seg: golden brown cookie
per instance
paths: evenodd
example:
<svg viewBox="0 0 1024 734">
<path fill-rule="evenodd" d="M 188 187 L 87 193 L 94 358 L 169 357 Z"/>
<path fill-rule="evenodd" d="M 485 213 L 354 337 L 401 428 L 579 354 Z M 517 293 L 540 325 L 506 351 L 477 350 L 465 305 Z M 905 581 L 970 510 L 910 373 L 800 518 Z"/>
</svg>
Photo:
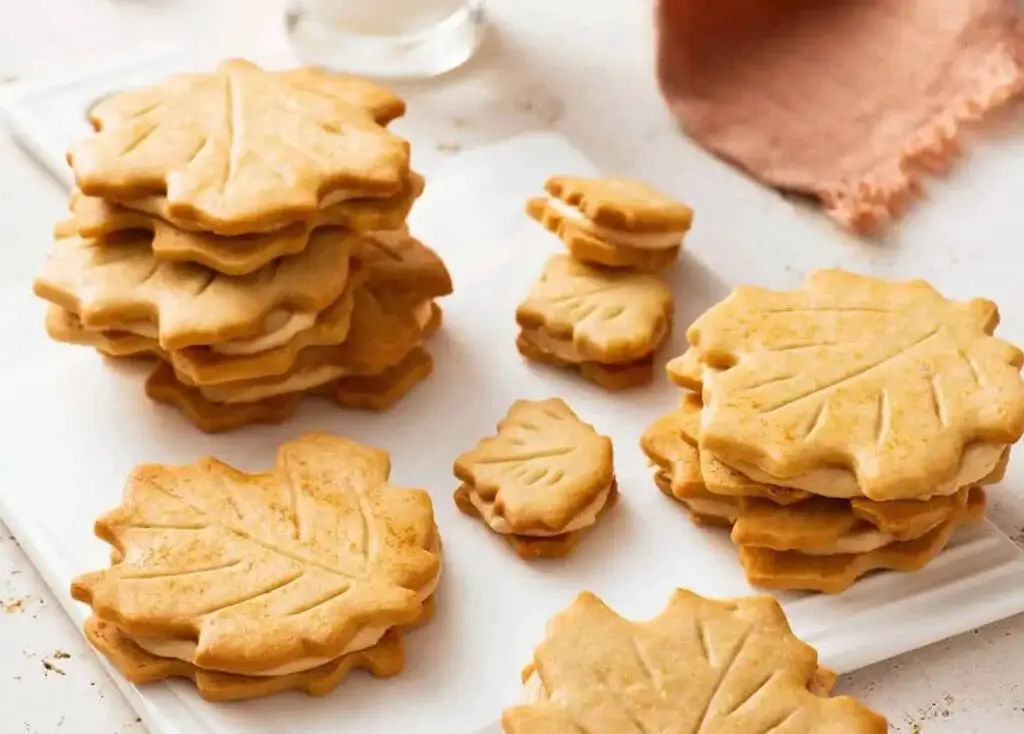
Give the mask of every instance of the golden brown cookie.
<svg viewBox="0 0 1024 734">
<path fill-rule="evenodd" d="M 984 513 L 986 501 L 983 489 L 975 487 L 971 489 L 961 512 L 921 537 L 907 541 L 890 543 L 866 553 L 848 554 L 809 555 L 798 551 L 780 551 L 754 546 L 739 546 L 739 557 L 748 581 L 752 584 L 766 588 L 842 593 L 861 577 L 876 570 L 916 571 L 924 567 L 945 549 L 953 533 L 960 525 L 980 519 Z"/>
<path fill-rule="evenodd" d="M 557 255 L 549 259 L 542 274 L 516 312 L 517 323 L 534 344 L 545 339 L 545 350 L 573 363 L 594 362 L 605 364 L 622 364 L 646 358 L 666 340 L 670 332 L 673 312 L 673 297 L 667 282 L 658 275 L 601 270 L 580 263 L 567 255 Z"/>
<path fill-rule="evenodd" d="M 664 416 L 649 427 L 641 439 L 641 446 L 649 458 L 671 474 L 676 486 L 678 476 L 679 492 L 687 492 L 687 484 L 700 486 L 702 491 L 706 489 L 721 497 L 757 497 L 769 499 L 778 504 L 791 504 L 808 498 L 810 494 L 801 490 L 756 482 L 725 465 L 714 457 L 698 450 L 701 405 L 698 398 L 691 394 L 684 397 L 679 408 Z"/>
<path fill-rule="evenodd" d="M 412 205 L 423 189 L 423 178 L 413 172 L 400 193 L 388 197 L 351 199 L 320 209 L 309 221 L 293 223 L 277 231 L 228 237 L 205 232 L 182 229 L 170 223 L 165 199 L 154 197 L 134 202 L 135 209 L 78 192 L 72 195 L 70 205 L 72 216 L 56 226 L 57 237 L 75 236 L 99 240 L 101 244 L 109 238 L 115 241 L 128 230 L 152 231 L 152 250 L 158 260 L 174 262 L 195 262 L 227 275 L 246 275 L 281 257 L 297 254 L 306 248 L 314 229 L 325 226 L 338 226 L 356 232 L 400 229 L 404 224 Z"/>
<path fill-rule="evenodd" d="M 355 245 L 353 254 L 368 270 L 370 280 L 375 286 L 396 298 L 411 303 L 416 303 L 449 295 L 453 290 L 450 274 L 445 264 L 436 253 L 404 229 L 390 232 L 363 233 Z"/>
<path fill-rule="evenodd" d="M 773 730 L 786 733 L 884 734 L 888 729 L 885 719 L 849 697 L 827 698 L 828 675 L 818 675 L 818 653 L 793 635 L 780 604 L 768 596 L 715 601 L 678 589 L 657 618 L 637 623 L 622 618 L 591 593 L 583 591 L 567 609 L 553 618 L 524 675 L 525 703 L 503 711 L 502 724 L 505 734 L 552 734 L 571 731 L 592 734 L 621 734 L 626 731 L 767 734 Z"/>
<path fill-rule="evenodd" d="M 537 197 L 527 201 L 527 213 L 561 238 L 575 259 L 583 262 L 606 267 L 655 272 L 669 267 L 677 258 L 681 242 L 692 223 L 692 209 L 639 182 L 616 178 L 584 178 L 557 176 L 550 178 L 545 186 L 551 198 Z"/>
<path fill-rule="evenodd" d="M 125 331 L 157 339 L 161 348 L 171 350 L 238 339 L 248 339 L 266 335 L 274 311 L 311 318 L 337 300 L 346 287 L 354 235 L 333 227 L 316 230 L 308 248 L 299 254 L 282 259 L 242 278 L 225 276 L 198 265 L 160 262 L 154 258 L 147 235 L 135 235 L 128 241 L 115 245 L 74 237 L 57 239 L 34 285 L 35 294 L 79 316 L 85 329 Z"/>
<path fill-rule="evenodd" d="M 202 386 L 201 393 L 215 403 L 241 403 L 255 401 L 282 394 L 312 389 L 346 376 L 375 375 L 397 364 L 415 348 L 422 338 L 422 332 L 412 308 L 400 301 L 396 302 L 389 294 L 377 292 L 367 284 L 356 289 L 349 331 L 345 340 L 339 345 L 310 346 L 299 351 L 288 371 L 279 375 Z"/>
<path fill-rule="evenodd" d="M 422 347 L 416 347 L 399 362 L 377 374 L 373 375 L 343 377 L 320 388 L 319 392 L 345 407 L 364 410 L 383 411 L 388 409 L 406 395 L 433 372 L 433 359 Z"/>
<path fill-rule="evenodd" d="M 656 480 L 663 492 L 684 504 L 696 521 L 703 523 L 733 525 L 732 539 L 735 544 L 826 554 L 863 553 L 890 543 L 915 539 L 949 521 L 963 509 L 968 500 L 968 488 L 953 495 L 937 496 L 927 499 L 878 502 L 862 498 L 848 500 L 817 497 L 800 498 L 783 492 L 772 492 L 767 485 L 746 495 L 717 493 L 701 472 L 704 465 L 683 421 L 679 420 L 680 410 L 660 418 L 646 431 L 640 443 L 644 451 L 659 467 L 662 480 Z M 981 482 L 987 485 L 999 481 L 1004 467 L 1000 466 Z"/>
<path fill-rule="evenodd" d="M 835 270 L 813 272 L 802 287 L 789 293 L 742 286 L 698 319 L 689 329 L 687 338 L 702 362 L 720 369 L 703 374 L 703 391 L 708 400 L 701 422 L 700 446 L 749 477 L 834 496 L 891 500 L 952 493 L 989 475 L 1007 447 L 1024 434 L 1024 382 L 1020 374 L 1024 356 L 1018 348 L 991 335 L 999 319 L 995 303 L 981 299 L 963 302 L 948 301 L 924 281 L 891 282 Z M 806 482 L 803 475 L 828 469 L 827 475 Z"/>
<path fill-rule="evenodd" d="M 579 418 L 563 400 L 554 398 L 542 401 L 518 400 L 511 406 L 506 417 L 499 422 L 497 434 L 482 440 L 472 449 L 459 456 L 454 463 L 454 475 L 468 487 L 469 497 L 486 524 L 496 533 L 542 537 L 565 534 L 594 524 L 610 493 L 614 476 L 612 442 Z"/>
<path fill-rule="evenodd" d="M 176 74 L 153 86 L 114 94 L 94 106 L 88 115 L 97 133 L 74 146 L 68 155 L 79 189 L 85 194 L 123 203 L 151 195 L 165 196 L 168 215 L 176 226 L 231 236 L 277 230 L 294 222 L 311 220 L 319 209 L 344 199 L 394 195 L 400 192 L 409 175 L 409 144 L 381 126 L 404 112 L 404 104 L 388 91 L 370 83 L 309 68 L 270 73 L 244 60 L 227 60 L 213 73 Z"/>
<path fill-rule="evenodd" d="M 310 434 L 280 447 L 276 468 L 261 474 L 245 474 L 210 457 L 185 466 L 143 465 L 131 472 L 121 505 L 96 521 L 96 534 L 115 548 L 123 558 L 112 567 L 78 576 L 71 585 L 72 597 L 91 606 L 95 617 L 114 624 L 140 646 L 163 657 L 177 657 L 196 667 L 234 674 L 273 676 L 310 670 L 377 643 L 389 628 L 415 622 L 438 581 L 442 563 L 430 496 L 422 490 L 402 489 L 389 485 L 390 461 L 385 452 L 325 434 Z"/>
<path fill-rule="evenodd" d="M 703 482 L 708 489 L 716 494 L 740 497 L 758 497 L 768 499 L 780 504 L 789 504 L 809 498 L 813 494 L 804 490 L 756 481 L 729 466 L 711 451 L 699 450 L 698 455 Z M 679 420 L 680 435 L 694 447 L 699 447 L 700 426 L 703 404 L 698 395 L 693 393 L 686 393 L 681 401 L 676 414 Z"/>
<path fill-rule="evenodd" d="M 501 538 L 507 543 L 520 558 L 527 560 L 564 558 L 571 554 L 580 543 L 593 529 L 596 525 L 591 525 L 582 529 L 551 536 L 533 536 L 509 534 L 500 534 Z M 459 485 L 453 496 L 457 507 L 467 515 L 483 520 L 483 517 L 471 498 L 471 489 L 466 485 Z M 613 480 L 607 500 L 597 515 L 598 521 L 617 504 L 619 495 L 617 483 Z"/>
<path fill-rule="evenodd" d="M 288 393 L 257 401 L 227 405 L 212 402 L 204 397 L 197 388 L 183 384 L 175 376 L 173 368 L 168 363 L 161 361 L 146 380 L 145 391 L 148 398 L 157 403 L 175 408 L 185 415 L 188 420 L 200 430 L 206 433 L 218 433 L 236 429 L 251 424 L 276 424 L 288 419 L 295 413 L 303 399 L 303 392 Z"/>
<path fill-rule="evenodd" d="M 249 700 L 290 690 L 301 691 L 314 696 L 324 696 L 332 692 L 354 668 L 365 668 L 378 677 L 389 677 L 400 673 L 404 664 L 404 652 L 400 634 L 397 629 L 391 629 L 372 647 L 342 657 L 314 669 L 280 676 L 248 676 L 205 670 L 178 659 L 155 656 L 141 648 L 113 624 L 93 616 L 85 620 L 84 631 L 88 640 L 132 684 L 143 684 L 174 678 L 192 679 L 200 696 L 207 701 L 218 702 Z"/>
<path fill-rule="evenodd" d="M 300 354 L 310 347 L 338 347 L 350 334 L 357 291 L 362 288 L 365 281 L 365 272 L 354 266 L 344 293 L 332 304 L 316 315 L 313 325 L 297 334 L 280 346 L 251 353 L 224 354 L 223 345 L 195 346 L 171 352 L 165 357 L 173 365 L 176 376 L 183 383 L 194 386 L 207 386 L 272 377 L 285 374 L 293 369 Z"/>
<path fill-rule="evenodd" d="M 94 331 L 85 329 L 77 315 L 51 303 L 47 310 L 45 321 L 46 332 L 54 341 L 92 347 L 105 356 L 114 357 L 153 357 L 165 354 L 154 339 L 127 332 L 109 331 Z"/>
<path fill-rule="evenodd" d="M 669 361 L 665 368 L 671 382 L 680 387 L 700 395 L 703 387 L 703 370 L 709 368 L 702 363 L 696 350 L 689 349 L 681 355 Z"/>
<path fill-rule="evenodd" d="M 629 363 L 613 364 L 608 365 L 595 362 L 574 363 L 547 351 L 533 342 L 525 333 L 517 335 L 516 346 L 520 354 L 528 360 L 557 367 L 567 367 L 575 369 L 586 379 L 609 391 L 618 391 L 648 385 L 654 378 L 653 355 Z"/>
<path fill-rule="evenodd" d="M 216 403 L 206 398 L 198 388 L 183 384 L 177 379 L 168 364 L 160 363 L 146 381 L 146 394 L 153 401 L 179 409 L 197 428 L 207 433 L 218 433 L 257 423 L 279 423 L 291 417 L 307 395 L 318 395 L 332 399 L 343 407 L 379 411 L 387 410 L 433 372 L 433 360 L 423 348 L 416 347 L 398 363 L 375 375 L 345 377 L 310 390 L 283 394 L 251 402 Z"/>
</svg>

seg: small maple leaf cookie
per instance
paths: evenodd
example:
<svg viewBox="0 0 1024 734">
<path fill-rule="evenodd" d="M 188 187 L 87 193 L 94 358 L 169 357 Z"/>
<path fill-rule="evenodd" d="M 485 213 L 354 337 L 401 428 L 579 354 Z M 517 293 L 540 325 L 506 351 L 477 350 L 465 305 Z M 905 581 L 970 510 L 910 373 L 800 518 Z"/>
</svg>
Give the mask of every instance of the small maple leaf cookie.
<svg viewBox="0 0 1024 734">
<path fill-rule="evenodd" d="M 399 194 L 409 176 L 409 144 L 381 126 L 405 111 L 403 103 L 386 90 L 366 82 L 309 68 L 280 72 L 265 71 L 250 62 L 236 59 L 223 62 L 215 72 L 173 75 L 155 86 L 118 93 L 98 103 L 88 114 L 97 133 L 74 146 L 67 156 L 83 194 L 121 202 L 153 195 L 166 197 L 166 214 L 176 223 L 227 236 L 274 231 L 294 222 L 310 220 L 320 208 L 345 199 Z"/>
<path fill-rule="evenodd" d="M 742 286 L 699 318 L 686 334 L 696 356 L 708 367 L 701 376 L 705 405 L 701 418 L 700 446 L 757 482 L 787 486 L 833 497 L 865 496 L 875 500 L 911 499 L 953 493 L 986 477 L 998 465 L 1007 446 L 1019 440 L 1024 432 L 1024 355 L 1018 347 L 992 336 L 999 319 L 997 307 L 988 300 L 949 301 L 924 281 L 892 282 L 836 270 L 813 272 L 800 289 L 784 292 Z"/>
<path fill-rule="evenodd" d="M 602 270 L 578 262 L 568 255 L 556 255 L 549 260 L 540 278 L 517 309 L 516 320 L 521 329 L 518 340 L 519 351 L 529 359 L 559 365 L 573 365 L 586 377 L 608 388 L 618 387 L 613 377 L 617 374 L 635 374 L 629 385 L 649 382 L 652 375 L 652 356 L 669 337 L 674 307 L 673 296 L 667 283 L 660 275 Z"/>
<path fill-rule="evenodd" d="M 456 504 L 466 513 L 477 516 L 495 532 L 507 538 L 522 556 L 562 555 L 574 546 L 582 531 L 592 526 L 613 502 L 615 494 L 612 441 L 578 418 L 563 400 L 551 399 L 543 401 L 516 401 L 498 427 L 497 435 L 484 439 L 473 449 L 461 455 L 454 464 L 454 475 L 464 483 L 455 493 Z"/>
<path fill-rule="evenodd" d="M 590 592 L 581 593 L 567 609 L 549 621 L 544 641 L 535 649 L 533 661 L 524 672 L 527 703 L 504 711 L 502 722 L 504 734 L 550 734 L 565 732 L 620 734 L 624 732 L 700 732 L 704 734 L 765 734 L 784 731 L 788 734 L 884 734 L 888 729 L 885 719 L 850 697 L 827 697 L 832 676 L 818 667 L 817 652 L 794 636 L 778 603 L 768 596 L 713 601 L 684 590 L 676 590 L 664 611 L 650 621 L 632 622 L 622 618 Z"/>
<path fill-rule="evenodd" d="M 548 180 L 545 187 L 551 198 L 537 197 L 527 201 L 527 213 L 561 238 L 574 258 L 580 261 L 606 267 L 654 272 L 662 270 L 675 262 L 683 238 L 691 226 L 693 214 L 691 209 L 643 183 L 619 178 L 585 178 L 556 175 Z"/>
<path fill-rule="evenodd" d="M 115 626 L 137 646 L 157 657 L 174 658 L 200 669 L 247 676 L 283 676 L 314 669 L 377 644 L 391 628 L 414 623 L 436 587 L 442 566 L 430 495 L 421 490 L 398 488 L 389 484 L 390 462 L 387 453 L 325 434 L 311 434 L 280 447 L 276 469 L 260 474 L 245 474 L 210 457 L 185 466 L 148 465 L 136 468 L 129 478 L 122 505 L 97 520 L 96 534 L 116 549 L 113 566 L 77 577 L 71 587 L 72 598 L 90 605 L 95 618 Z"/>
</svg>

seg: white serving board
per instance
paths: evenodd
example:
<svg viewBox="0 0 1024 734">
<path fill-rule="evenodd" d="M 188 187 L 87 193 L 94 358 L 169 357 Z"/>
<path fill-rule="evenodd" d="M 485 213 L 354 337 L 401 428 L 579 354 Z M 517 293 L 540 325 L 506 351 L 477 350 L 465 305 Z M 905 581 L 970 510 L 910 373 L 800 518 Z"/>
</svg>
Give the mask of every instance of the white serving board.
<svg viewBox="0 0 1024 734">
<path fill-rule="evenodd" d="M 544 623 L 582 589 L 592 589 L 628 617 L 655 615 L 676 585 L 719 596 L 750 593 L 726 537 L 691 526 L 683 511 L 657 492 L 636 441 L 647 424 L 677 403 L 679 393 L 662 379 L 653 387 L 611 396 L 564 372 L 526 366 L 515 353 L 513 310 L 559 243 L 522 214 L 523 203 L 552 172 L 593 174 L 593 164 L 560 137 L 536 134 L 460 155 L 428 173 L 430 186 L 411 217 L 414 231 L 446 257 L 457 289 L 444 303 L 446 326 L 432 344 L 437 373 L 389 413 L 380 416 L 341 411 L 313 400 L 288 424 L 208 438 L 191 428 L 179 415 L 144 399 L 140 369 L 108 364 L 88 350 L 48 343 L 40 326 L 44 307 L 25 291 L 0 295 L 2 343 L 19 345 L 0 366 L 0 435 L 6 458 L 0 465 L 0 513 L 74 620 L 86 612 L 66 596 L 71 577 L 107 562 L 107 549 L 90 532 L 93 518 L 117 504 L 124 478 L 137 462 L 190 462 L 210 452 L 245 469 L 267 468 L 278 445 L 308 430 L 330 430 L 392 451 L 395 481 L 430 490 L 447 552 L 436 620 L 407 637 L 407 670 L 384 682 L 357 673 L 323 701 L 296 694 L 243 704 L 213 705 L 202 702 L 186 682 L 134 688 L 113 675 L 153 734 L 302 734 L 399 731 L 498 732 L 495 716 L 519 697 L 519 671 L 542 636 Z M 976 257 L 977 240 L 953 241 L 950 230 L 969 231 L 955 221 L 932 252 L 911 246 L 896 254 L 851 241 L 709 159 L 704 167 L 681 174 L 708 186 L 697 186 L 698 219 L 683 260 L 672 276 L 680 328 L 740 281 L 791 288 L 813 267 L 840 265 L 884 275 L 929 277 L 953 296 L 976 295 L 975 284 L 1002 303 L 1021 303 L 1015 278 L 994 258 Z M 478 523 L 458 513 L 451 500 L 453 457 L 490 432 L 514 398 L 560 396 L 614 440 L 622 501 L 570 560 L 526 565 Z M 988 523 L 960 533 L 953 548 L 919 574 L 877 574 L 840 597 L 784 595 L 782 600 L 798 633 L 819 648 L 825 665 L 848 671 L 1024 611 L 1024 555 Z M 129 76 L 115 70 L 68 83 L 23 89 L 6 110 L 24 145 L 67 183 L 60 159 L 70 137 L 82 129 L 81 108 L 93 95 L 128 85 Z M 159 59 L 134 66 L 138 81 L 174 67 L 176 62 Z M 1004 308 L 1005 336 L 1024 343 L 1020 315 Z M 1024 472 L 1012 465 L 1006 483 L 1021 487 Z M 666 357 L 683 349 L 678 333 Z"/>
</svg>

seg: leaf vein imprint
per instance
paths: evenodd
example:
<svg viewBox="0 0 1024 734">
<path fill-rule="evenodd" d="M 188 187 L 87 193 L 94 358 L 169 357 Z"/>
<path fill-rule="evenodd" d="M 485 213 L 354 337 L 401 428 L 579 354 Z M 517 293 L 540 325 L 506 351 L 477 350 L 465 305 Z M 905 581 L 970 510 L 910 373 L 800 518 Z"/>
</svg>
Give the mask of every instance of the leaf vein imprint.
<svg viewBox="0 0 1024 734">
<path fill-rule="evenodd" d="M 888 433 L 891 419 L 891 409 L 888 396 L 887 389 L 883 387 L 879 394 L 878 410 L 875 427 L 875 436 L 876 444 L 880 445 L 884 442 L 885 438 Z"/>
<path fill-rule="evenodd" d="M 312 567 L 351 580 L 363 580 L 363 578 L 315 559 L 281 548 L 254 536 L 244 529 L 233 527 L 223 523 L 218 523 L 219 527 L 269 551 L 290 559 L 301 565 Z M 206 511 L 154 482 L 151 486 L 162 493 L 184 505 L 203 517 L 209 516 Z"/>
<path fill-rule="evenodd" d="M 947 413 L 943 399 L 940 383 L 940 379 L 938 375 L 932 375 L 929 382 L 934 413 L 940 425 L 944 426 L 948 425 L 948 420 Z"/>
<path fill-rule="evenodd" d="M 539 449 L 520 453 L 504 454 L 499 456 L 487 457 L 483 457 L 477 461 L 481 464 L 498 464 L 516 462 L 523 462 L 546 458 L 552 458 L 566 455 L 572 453 L 575 449 L 571 446 L 548 449 Z"/>
<path fill-rule="evenodd" d="M 847 373 L 809 391 L 784 400 L 767 409 L 761 411 L 762 415 L 767 415 L 797 403 L 824 393 L 846 382 L 862 376 L 891 362 L 905 356 L 939 333 L 941 327 L 937 327 L 911 344 L 873 363 Z"/>
<path fill-rule="evenodd" d="M 200 616 L 225 611 L 268 595 L 293 583 L 302 577 L 304 573 L 300 571 L 256 589 L 248 591 L 230 598 L 226 601 L 193 611 L 193 615 Z"/>
<path fill-rule="evenodd" d="M 130 580 L 143 580 L 173 578 L 214 572 L 229 569 L 237 566 L 241 564 L 241 560 L 236 559 L 231 561 L 212 565 L 183 570 L 177 570 L 164 572 L 154 571 L 143 571 L 139 573 L 125 574 L 122 578 Z"/>
<path fill-rule="evenodd" d="M 722 687 L 753 631 L 753 627 L 747 627 L 732 650 L 719 674 L 711 693 L 708 697 L 699 718 L 695 721 L 696 726 L 690 734 L 701 734 L 704 730 L 705 725 L 711 721 L 708 716 L 721 692 Z"/>
<path fill-rule="evenodd" d="M 661 673 L 653 666 L 641 647 L 638 640 L 635 636 L 630 636 L 630 641 L 633 652 L 639 664 L 641 671 L 651 686 L 663 700 L 668 699 L 668 693 L 663 684 Z"/>
</svg>

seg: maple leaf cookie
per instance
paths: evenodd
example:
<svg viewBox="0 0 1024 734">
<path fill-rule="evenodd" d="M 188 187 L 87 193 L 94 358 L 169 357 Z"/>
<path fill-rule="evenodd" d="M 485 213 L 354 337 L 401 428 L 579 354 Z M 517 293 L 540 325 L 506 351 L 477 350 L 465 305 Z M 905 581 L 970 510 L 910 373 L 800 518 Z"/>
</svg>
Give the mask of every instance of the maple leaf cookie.
<svg viewBox="0 0 1024 734">
<path fill-rule="evenodd" d="M 370 83 L 309 68 L 275 72 L 265 71 L 247 61 L 236 59 L 223 62 L 213 73 L 176 74 L 153 86 L 114 94 L 91 108 L 89 118 L 97 133 L 75 145 L 67 155 L 81 193 L 133 206 L 133 200 L 162 196 L 161 216 L 179 228 L 231 236 L 276 231 L 292 223 L 309 221 L 320 209 L 347 199 L 396 196 L 409 181 L 409 144 L 382 126 L 404 112 L 404 103 L 389 92 Z"/>
<path fill-rule="evenodd" d="M 653 376 L 653 355 L 669 336 L 674 308 L 673 296 L 667 283 L 661 275 L 603 270 L 583 264 L 566 255 L 556 255 L 548 261 L 541 275 L 517 310 L 516 319 L 521 329 L 517 341 L 518 350 L 528 359 L 561 366 L 574 366 L 585 377 L 610 390 L 649 383 Z"/>
<path fill-rule="evenodd" d="M 665 269 L 676 261 L 682 240 L 692 224 L 693 212 L 689 207 L 640 182 L 619 178 L 585 178 L 554 175 L 545 185 L 549 197 L 536 197 L 527 202 L 527 214 L 560 237 L 574 258 L 583 262 L 605 267 L 653 272 Z"/>
<path fill-rule="evenodd" d="M 866 497 L 880 501 L 952 494 L 987 477 L 999 464 L 1007 448 L 1024 434 L 1024 382 L 1020 373 L 1024 355 L 1019 348 L 992 335 L 999 320 L 997 307 L 989 300 L 949 301 L 923 280 L 895 282 L 834 270 L 811 273 L 802 287 L 790 292 L 743 286 L 706 312 L 687 330 L 692 352 L 708 367 L 701 376 L 705 406 L 701 416 L 699 445 L 751 479 L 833 497 Z"/>
<path fill-rule="evenodd" d="M 491 530 L 505 538 L 520 556 L 527 558 L 566 555 L 615 501 L 617 492 L 614 478 L 612 445 L 610 440 L 579 419 L 564 401 L 556 398 L 542 401 L 516 401 L 498 427 L 497 435 L 484 439 L 473 449 L 459 456 L 454 465 L 455 476 L 464 483 L 455 492 L 456 505 L 467 514 L 479 517 Z"/>
<path fill-rule="evenodd" d="M 296 688 L 323 695 L 354 665 L 369 667 L 383 675 L 395 672 L 396 639 L 388 631 L 419 621 L 425 614 L 442 569 L 430 495 L 423 491 L 389 485 L 390 462 L 387 453 L 323 434 L 311 434 L 280 447 L 276 469 L 260 474 L 245 474 L 210 457 L 186 466 L 141 465 L 131 473 L 122 504 L 96 521 L 96 534 L 114 547 L 112 566 L 77 577 L 71 585 L 72 597 L 91 606 L 93 619 L 85 625 L 88 638 L 133 680 L 188 676 L 211 698 L 243 698 Z"/>
<path fill-rule="evenodd" d="M 625 732 L 699 732 L 703 734 L 762 734 L 785 731 L 789 734 L 883 734 L 889 730 L 885 719 L 850 697 L 828 697 L 834 676 L 819 667 L 817 651 L 794 636 L 779 603 L 767 596 L 715 601 L 678 589 L 658 617 L 640 623 L 624 619 L 589 592 L 581 593 L 568 608 L 549 621 L 544 639 L 534 652 L 532 663 L 524 670 L 525 702 L 504 712 L 502 722 L 504 734 L 552 734 L 556 732 L 586 732 L 590 734 L 621 734 Z"/>
</svg>

